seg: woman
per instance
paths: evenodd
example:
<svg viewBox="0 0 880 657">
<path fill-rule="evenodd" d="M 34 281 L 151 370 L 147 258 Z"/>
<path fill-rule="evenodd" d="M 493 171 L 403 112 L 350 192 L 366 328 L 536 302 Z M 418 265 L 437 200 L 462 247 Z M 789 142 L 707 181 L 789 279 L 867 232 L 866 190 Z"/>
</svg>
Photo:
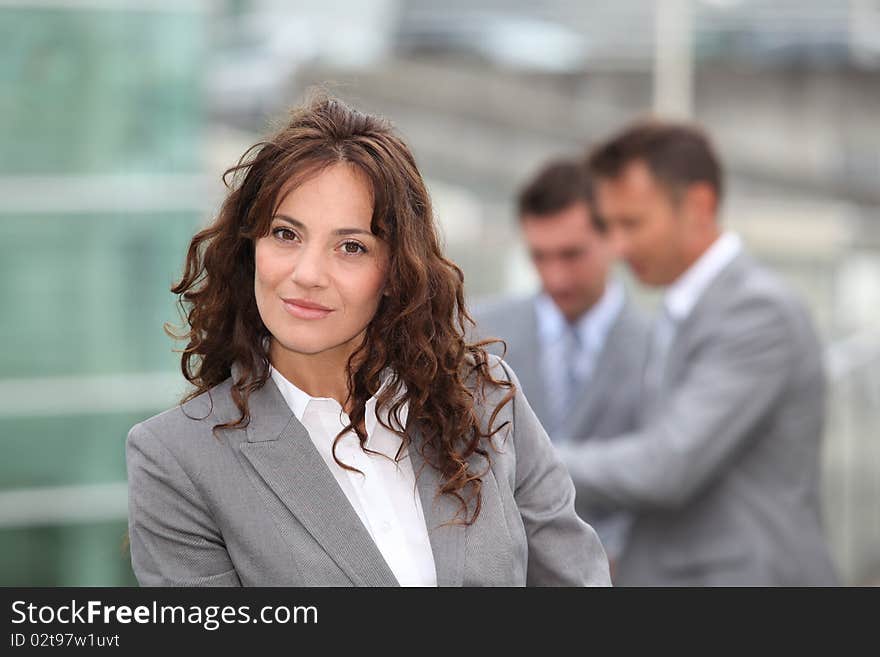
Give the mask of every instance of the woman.
<svg viewBox="0 0 880 657">
<path fill-rule="evenodd" d="M 609 583 L 607 560 L 595 533 L 575 515 L 573 486 L 507 365 L 464 339 L 466 320 L 461 271 L 441 254 L 427 191 L 410 152 L 385 121 L 352 110 L 333 98 L 320 97 L 294 114 L 283 130 L 249 150 L 235 168 L 230 192 L 213 224 L 192 238 L 182 280 L 172 288 L 188 311 L 181 370 L 196 389 L 178 406 L 132 427 L 126 445 L 129 480 L 129 532 L 133 569 L 141 585 L 290 585 L 294 586 L 577 585 Z"/>
</svg>

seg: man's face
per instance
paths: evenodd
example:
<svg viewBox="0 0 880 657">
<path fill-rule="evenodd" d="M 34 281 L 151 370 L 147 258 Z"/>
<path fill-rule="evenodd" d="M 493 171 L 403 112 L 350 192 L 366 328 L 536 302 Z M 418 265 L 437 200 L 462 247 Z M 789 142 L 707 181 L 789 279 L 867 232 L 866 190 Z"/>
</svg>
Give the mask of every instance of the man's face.
<svg viewBox="0 0 880 657">
<path fill-rule="evenodd" d="M 553 299 L 557 306 L 570 321 L 575 320 L 597 302 L 604 292 L 608 269 L 612 261 L 610 245 L 605 237 L 592 224 L 588 205 L 584 202 L 578 202 L 554 214 L 537 217 L 532 215 L 523 215 L 521 224 L 525 241 L 542 283 L 543 290 Z"/>
<path fill-rule="evenodd" d="M 624 168 L 617 178 L 600 178 L 596 184 L 597 207 L 608 228 L 608 235 L 616 253 L 627 262 L 636 276 L 642 283 L 653 286 L 665 286 L 673 282 L 686 270 L 689 263 L 686 252 L 691 222 L 685 211 L 673 201 L 668 190 L 659 183 L 642 161 L 635 161 Z"/>
</svg>

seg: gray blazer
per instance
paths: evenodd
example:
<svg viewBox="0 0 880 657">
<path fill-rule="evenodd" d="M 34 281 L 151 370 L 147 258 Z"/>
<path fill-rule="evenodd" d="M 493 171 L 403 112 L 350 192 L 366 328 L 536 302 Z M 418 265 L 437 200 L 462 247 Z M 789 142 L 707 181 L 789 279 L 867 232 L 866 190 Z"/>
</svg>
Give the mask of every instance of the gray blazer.
<svg viewBox="0 0 880 657">
<path fill-rule="evenodd" d="M 567 417 L 559 434 L 578 444 L 586 440 L 604 440 L 634 431 L 638 428 L 640 417 L 640 386 L 648 339 L 648 324 L 642 315 L 627 300 L 611 328 L 591 376 L 575 395 L 579 402 Z M 504 358 L 518 373 L 525 394 L 543 424 L 547 424 L 548 403 L 546 386 L 540 370 L 541 347 L 538 338 L 538 324 L 534 295 L 523 298 L 486 302 L 472 311 L 476 322 L 475 337 L 501 337 L 508 347 Z M 579 495 L 576 499 L 576 509 L 580 517 L 596 529 L 610 556 L 617 558 L 630 520 L 630 513 L 593 507 L 588 497 Z M 491 345 L 490 350 L 501 355 L 499 345 Z"/>
<path fill-rule="evenodd" d="M 141 585 L 221 586 L 396 586 L 398 582 L 314 445 L 271 379 L 250 397 L 251 422 L 246 429 L 211 431 L 212 425 L 239 417 L 230 395 L 231 378 L 185 404 L 141 422 L 129 431 L 126 447 L 129 487 L 129 532 L 133 570 Z M 497 422 L 512 421 L 508 429 L 499 432 L 490 468 L 483 477 L 481 514 L 472 526 L 446 524 L 458 511 L 458 502 L 438 493 L 439 477 L 419 453 L 420 434 L 413 430 L 410 452 L 440 586 L 609 585 L 607 558 L 593 530 L 575 515 L 573 485 L 520 389 L 498 416 Z M 506 391 L 494 387 L 476 407 L 483 423 Z M 517 381 L 514 371 L 492 356 L 494 377 Z"/>
<path fill-rule="evenodd" d="M 640 409 L 639 399 L 641 375 L 646 351 L 648 328 L 647 322 L 627 300 L 613 325 L 589 381 L 585 381 L 575 397 L 580 400 L 579 407 L 573 409 L 560 433 L 578 441 L 613 437 L 633 430 L 638 426 Z M 526 396 L 542 423 L 547 424 L 549 410 L 546 389 L 540 370 L 540 347 L 534 295 L 524 298 L 490 302 L 476 306 L 473 313 L 476 324 L 475 335 L 482 338 L 500 337 L 507 343 L 507 351 L 503 359 L 517 372 Z M 501 354 L 499 345 L 492 345 L 490 351 Z"/>
<path fill-rule="evenodd" d="M 615 582 L 626 585 L 834 585 L 836 581 L 820 518 L 819 457 L 825 410 L 825 387 L 820 344 L 805 308 L 776 277 L 740 253 L 707 288 L 687 319 L 678 326 L 668 356 L 660 389 L 646 399 L 643 430 L 606 442 L 561 449 L 580 495 L 610 507 L 635 510 L 637 515 Z"/>
</svg>

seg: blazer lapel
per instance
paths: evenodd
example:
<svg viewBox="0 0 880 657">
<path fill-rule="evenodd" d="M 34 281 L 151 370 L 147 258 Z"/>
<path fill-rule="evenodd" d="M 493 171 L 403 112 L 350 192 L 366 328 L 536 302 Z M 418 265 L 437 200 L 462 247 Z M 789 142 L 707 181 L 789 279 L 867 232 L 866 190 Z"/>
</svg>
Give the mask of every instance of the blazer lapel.
<svg viewBox="0 0 880 657">
<path fill-rule="evenodd" d="M 434 559 L 438 586 L 454 587 L 462 585 L 465 554 L 465 537 L 466 527 L 462 524 L 444 524 L 451 520 L 459 510 L 460 506 L 456 499 L 439 493 L 441 484 L 440 473 L 427 462 L 420 452 L 423 439 L 421 432 L 416 429 L 409 428 L 411 440 L 408 450 L 424 515 Z"/>
<path fill-rule="evenodd" d="M 306 429 L 294 416 L 271 377 L 263 387 L 251 394 L 249 401 L 251 420 L 247 428 L 247 441 L 240 444 L 240 449 L 270 488 L 335 562 L 357 586 L 398 586 L 396 578 L 311 440 Z"/>
<path fill-rule="evenodd" d="M 610 349 L 607 348 L 612 336 L 609 335 L 608 341 L 599 354 L 593 371 L 587 379 L 579 384 L 578 389 L 572 397 L 577 405 L 567 415 L 560 436 L 568 436 L 571 440 L 578 442 L 591 437 L 596 418 L 595 407 L 604 394 L 606 377 L 610 375 L 607 371 Z"/>
<path fill-rule="evenodd" d="M 577 401 L 577 407 L 568 415 L 562 435 L 569 436 L 575 441 L 582 441 L 591 437 L 599 416 L 599 403 L 605 399 L 609 381 L 613 379 L 618 365 L 614 357 L 624 349 L 629 337 L 627 329 L 628 324 L 629 302 L 626 301 L 612 325 L 597 357 L 593 370 L 585 381 L 581 383 L 577 392 L 572 398 Z"/>
<path fill-rule="evenodd" d="M 722 269 L 703 291 L 690 313 L 679 325 L 670 348 L 664 373 L 664 390 L 668 388 L 670 383 L 675 381 L 688 363 L 687 355 L 691 348 L 692 336 L 700 332 L 702 325 L 714 326 L 718 321 L 719 308 L 726 301 L 730 294 L 728 287 L 736 283 L 738 274 L 746 264 L 748 256 L 741 252 Z"/>
</svg>

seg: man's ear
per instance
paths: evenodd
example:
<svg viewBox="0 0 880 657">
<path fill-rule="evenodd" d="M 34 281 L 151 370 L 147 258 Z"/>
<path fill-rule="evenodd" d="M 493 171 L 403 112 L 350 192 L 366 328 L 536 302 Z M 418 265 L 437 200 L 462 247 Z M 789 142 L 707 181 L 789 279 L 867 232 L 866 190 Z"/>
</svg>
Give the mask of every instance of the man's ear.
<svg viewBox="0 0 880 657">
<path fill-rule="evenodd" d="M 685 193 L 683 200 L 684 209 L 687 215 L 702 225 L 708 222 L 714 223 L 716 218 L 717 210 L 717 196 L 713 188 L 708 183 L 700 182 L 689 185 Z"/>
</svg>

